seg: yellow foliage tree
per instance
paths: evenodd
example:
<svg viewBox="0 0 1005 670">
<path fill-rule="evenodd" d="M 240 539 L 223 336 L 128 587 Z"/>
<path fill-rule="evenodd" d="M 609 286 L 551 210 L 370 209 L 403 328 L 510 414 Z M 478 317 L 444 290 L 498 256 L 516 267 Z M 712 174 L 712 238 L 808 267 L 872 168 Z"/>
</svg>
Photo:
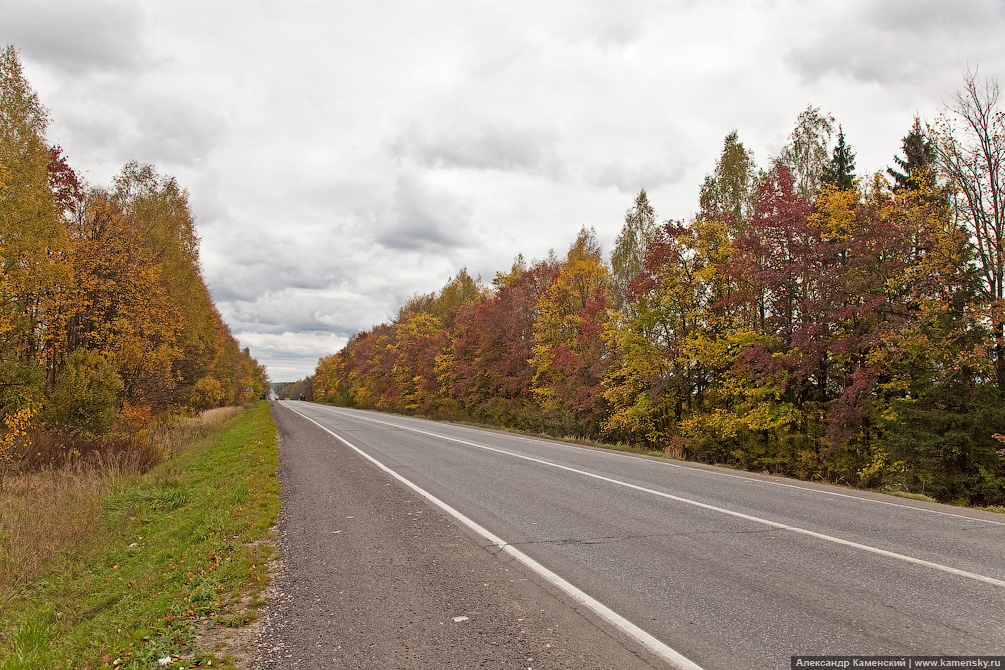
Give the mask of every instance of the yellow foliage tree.
<svg viewBox="0 0 1005 670">
<path fill-rule="evenodd" d="M 398 409 L 427 412 L 436 408 L 440 397 L 440 386 L 436 368 L 436 357 L 441 353 L 448 338 L 439 320 L 431 314 L 419 312 L 410 316 L 406 321 L 396 324 L 394 330 L 394 340 L 390 350 L 393 364 L 391 371 L 396 397 L 395 404 Z"/>
<path fill-rule="evenodd" d="M 568 434 L 594 435 L 599 433 L 606 408 L 601 392 L 601 382 L 611 361 L 602 336 L 606 324 L 612 316 L 610 292 L 611 274 L 603 262 L 602 252 L 594 231 L 583 228 L 570 249 L 555 278 L 538 302 L 538 316 L 534 326 L 536 344 L 531 362 L 534 369 L 533 392 L 551 426 Z"/>
<path fill-rule="evenodd" d="M 30 406 L 23 406 L 14 410 L 5 413 L 0 426 L 0 490 L 2 490 L 5 478 L 16 472 L 22 456 L 21 450 L 28 446 L 27 441 L 27 429 L 34 413 Z"/>
<path fill-rule="evenodd" d="M 57 297 L 61 287 L 69 281 L 61 259 L 66 247 L 65 231 L 48 184 L 50 152 L 45 140 L 47 113 L 25 78 L 18 55 L 11 45 L 0 52 L 0 163 L 3 167 L 0 179 L 3 183 L 0 204 L 0 418 L 6 417 L 20 426 L 41 398 L 47 376 L 46 363 L 59 340 L 61 312 Z"/>
<path fill-rule="evenodd" d="M 162 281 L 161 266 L 153 259 L 148 247 L 139 240 L 139 221 L 127 214 L 103 192 L 94 191 L 73 230 L 73 245 L 69 258 L 76 278 L 68 329 L 68 340 L 71 348 L 82 348 L 98 352 L 114 364 L 124 382 L 123 397 L 133 406 L 160 411 L 175 405 L 174 391 L 176 380 L 172 365 L 180 355 L 177 342 L 182 319 L 179 308 L 172 302 Z"/>
<path fill-rule="evenodd" d="M 706 397 L 726 365 L 725 351 L 732 346 L 730 338 L 736 326 L 724 303 L 732 286 L 722 269 L 729 257 L 730 245 L 726 223 L 698 218 L 688 226 L 671 223 L 664 225 L 647 249 L 639 275 L 633 281 L 628 295 L 629 307 L 622 318 L 608 325 L 605 335 L 609 348 L 621 354 L 604 379 L 604 396 L 612 406 L 604 427 L 610 436 L 663 448 L 680 433 L 678 424 L 689 412 L 702 410 Z"/>
</svg>

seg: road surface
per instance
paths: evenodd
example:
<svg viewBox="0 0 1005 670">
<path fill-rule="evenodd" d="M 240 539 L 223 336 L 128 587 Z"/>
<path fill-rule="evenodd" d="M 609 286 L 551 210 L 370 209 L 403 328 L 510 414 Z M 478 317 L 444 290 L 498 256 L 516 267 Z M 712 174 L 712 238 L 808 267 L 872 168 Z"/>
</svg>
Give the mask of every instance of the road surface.
<svg viewBox="0 0 1005 670">
<path fill-rule="evenodd" d="M 300 402 L 285 402 L 275 413 L 286 430 L 314 440 L 311 456 L 283 457 L 280 473 L 285 505 L 293 485 L 321 508 L 327 495 L 332 503 L 297 542 L 283 540 L 303 556 L 284 556 L 294 580 L 320 580 L 303 567 L 320 562 L 309 549 L 321 539 L 346 543 L 355 532 L 353 565 L 326 564 L 323 571 L 349 590 L 368 568 L 385 571 L 374 556 L 390 562 L 383 600 L 405 599 L 425 570 L 436 572 L 440 558 L 461 552 L 486 585 L 421 586 L 455 590 L 443 599 L 472 605 L 447 607 L 438 621 L 411 629 L 360 622 L 356 636 L 377 646 L 421 648 L 415 661 L 391 660 L 389 665 L 346 664 L 316 667 L 425 667 L 419 656 L 445 644 L 464 648 L 467 655 L 438 667 L 617 667 L 782 668 L 796 655 L 1001 655 L 1005 646 L 1005 516 L 531 438 L 499 432 Z M 389 547 L 367 542 L 351 510 L 356 482 L 391 498 L 384 511 L 417 528 L 406 556 L 388 557 Z M 336 491 L 307 486 L 308 474 L 341 481 Z M 533 623 L 530 634 L 503 630 L 512 616 Z M 416 642 L 430 628 L 443 629 L 455 637 Z M 329 617 L 343 605 L 331 600 L 318 616 Z M 441 557 L 424 564 L 420 552 Z M 351 620 L 353 613 L 343 609 L 334 614 Z"/>
</svg>

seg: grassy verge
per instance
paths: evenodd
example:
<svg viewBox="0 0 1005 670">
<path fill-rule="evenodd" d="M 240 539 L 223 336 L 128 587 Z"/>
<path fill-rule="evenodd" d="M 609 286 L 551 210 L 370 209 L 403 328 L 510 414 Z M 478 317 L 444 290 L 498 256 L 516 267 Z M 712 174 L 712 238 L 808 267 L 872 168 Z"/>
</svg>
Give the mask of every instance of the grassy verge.
<svg viewBox="0 0 1005 670">
<path fill-rule="evenodd" d="M 50 473 L 54 481 L 35 485 L 37 498 L 50 500 L 57 490 L 66 502 L 59 514 L 72 517 L 81 537 L 63 544 L 53 559 L 0 586 L 0 670 L 47 668 L 70 669 L 231 666 L 230 659 L 199 648 L 200 635 L 213 626 L 243 626 L 255 617 L 268 576 L 263 569 L 272 556 L 271 529 L 278 515 L 277 436 L 266 402 L 230 420 L 144 475 L 110 473 L 85 485 L 64 480 L 74 475 Z M 14 551 L 5 552 L 8 564 L 15 560 Z M 6 537 L 6 547 L 16 546 Z"/>
<path fill-rule="evenodd" d="M 881 492 L 888 495 L 910 499 L 936 503 L 936 499 L 921 493 L 914 493 L 888 487 L 881 490 Z"/>
</svg>

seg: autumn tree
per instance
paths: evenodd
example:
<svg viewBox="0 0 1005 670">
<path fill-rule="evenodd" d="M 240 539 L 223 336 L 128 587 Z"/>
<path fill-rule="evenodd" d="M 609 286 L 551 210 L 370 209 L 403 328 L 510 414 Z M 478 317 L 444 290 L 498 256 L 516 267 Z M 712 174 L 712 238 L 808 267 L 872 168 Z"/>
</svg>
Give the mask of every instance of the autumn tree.
<svg viewBox="0 0 1005 670">
<path fill-rule="evenodd" d="M 67 221 L 71 221 L 79 212 L 85 197 L 85 188 L 83 182 L 70 165 L 60 146 L 50 147 L 50 159 L 47 167 L 49 188 L 53 196 L 57 210 Z"/>
<path fill-rule="evenodd" d="M 396 322 L 405 322 L 414 315 L 422 313 L 432 316 L 444 327 L 449 327 L 452 321 L 454 311 L 460 306 L 476 299 L 481 293 L 483 289 L 479 278 L 472 278 L 468 273 L 466 268 L 462 268 L 455 276 L 450 278 L 444 286 L 438 291 L 427 294 L 419 294 L 412 297 L 400 308 L 395 319 Z"/>
<path fill-rule="evenodd" d="M 48 421 L 56 427 L 68 427 L 87 434 L 100 435 L 108 432 L 115 426 L 119 408 L 119 396 L 124 384 L 114 365 L 105 356 L 93 351 L 78 349 L 69 356 L 60 370 L 50 396 L 47 400 L 45 413 Z"/>
<path fill-rule="evenodd" d="M 362 400 L 363 389 L 361 383 L 359 345 L 369 334 L 364 332 L 357 332 L 351 336 L 343 348 L 334 354 L 322 357 L 316 367 L 314 377 L 318 400 L 342 406 L 366 406 Z M 296 398 L 291 389 L 285 389 L 285 397 Z"/>
<path fill-rule="evenodd" d="M 901 189 L 893 202 L 912 230 L 912 262 L 898 286 L 904 292 L 908 318 L 888 333 L 881 354 L 872 356 L 872 363 L 884 368 L 876 386 L 877 402 L 882 409 L 876 423 L 882 430 L 882 441 L 874 450 L 887 482 L 946 500 L 968 500 L 980 504 L 995 504 L 994 500 L 1005 500 L 1005 463 L 998 454 L 999 446 L 993 436 L 997 426 L 1005 425 L 1005 406 L 996 390 L 993 336 L 986 324 L 987 309 L 980 294 L 981 281 L 971 261 L 974 252 L 965 231 L 956 225 L 942 200 Z"/>
<path fill-rule="evenodd" d="M 833 324 L 827 319 L 835 304 L 843 301 L 840 284 L 836 279 L 847 235 L 827 233 L 812 220 L 813 207 L 801 194 L 795 179 L 785 167 L 778 167 L 759 187 L 757 210 L 746 235 L 735 240 L 728 272 L 738 286 L 732 298 L 740 311 L 753 315 L 752 329 L 758 335 L 733 362 L 729 375 L 727 413 L 715 418 L 720 425 L 729 426 L 722 435 L 737 435 L 737 425 L 750 435 L 746 447 L 736 451 L 745 466 L 753 458 L 790 460 L 801 435 L 808 439 L 808 446 L 815 454 L 820 448 L 826 402 L 830 399 L 833 361 L 828 348 L 834 338 Z"/>
<path fill-rule="evenodd" d="M 976 72 L 967 72 L 964 89 L 955 95 L 941 119 L 935 134 L 935 145 L 940 167 L 953 187 L 953 201 L 957 214 L 973 240 L 977 265 L 983 279 L 982 293 L 991 311 L 990 320 L 995 339 L 996 381 L 1000 393 L 1005 393 L 1005 112 L 999 108 L 1001 93 L 995 78 L 978 81 Z"/>
<path fill-rule="evenodd" d="M 629 282 L 641 271 L 643 258 L 646 248 L 655 236 L 658 228 L 655 210 L 649 202 L 646 192 L 643 188 L 636 197 L 632 207 L 625 212 L 624 224 L 611 252 L 612 284 L 612 298 L 617 309 L 623 309 Z"/>
<path fill-rule="evenodd" d="M 556 276 L 538 303 L 538 317 L 534 325 L 535 346 L 531 364 L 535 371 L 533 385 L 535 395 L 550 426 L 567 434 L 595 435 L 599 433 L 606 409 L 602 395 L 601 383 L 610 361 L 602 336 L 604 326 L 610 317 L 610 273 L 603 261 L 602 252 L 594 231 L 583 228 L 572 245 Z"/>
<path fill-rule="evenodd" d="M 429 413 L 439 409 L 442 392 L 436 365 L 437 358 L 449 343 L 449 332 L 443 328 L 440 321 L 429 313 L 417 313 L 404 321 L 395 324 L 391 353 L 394 363 L 391 372 L 396 394 L 395 409 L 413 412 Z"/>
<path fill-rule="evenodd" d="M 731 235 L 741 235 L 745 229 L 747 221 L 752 214 L 753 190 L 756 179 L 756 166 L 752 151 L 745 148 L 738 138 L 738 133 L 734 130 L 725 137 L 722 151 L 712 174 L 706 176 L 700 191 L 699 201 L 701 216 L 707 220 L 718 220 L 726 223 Z"/>
<path fill-rule="evenodd" d="M 319 399 L 343 405 L 428 413 L 443 410 L 448 392 L 443 386 L 445 358 L 450 345 L 452 329 L 459 310 L 482 294 L 481 283 L 462 270 L 438 292 L 415 295 L 402 305 L 393 324 L 384 324 L 353 335 L 342 350 L 333 355 L 320 359 L 314 375 L 314 389 Z"/>
<path fill-rule="evenodd" d="M 394 339 L 394 327 L 388 324 L 382 324 L 372 329 L 366 338 L 360 340 L 355 351 L 358 390 L 357 401 L 360 406 L 387 409 L 395 407 L 397 403 L 397 388 L 393 382 L 394 355 L 391 349 Z"/>
<path fill-rule="evenodd" d="M 536 343 L 534 326 L 539 314 L 538 305 L 557 273 L 558 260 L 551 258 L 528 265 L 519 255 L 509 271 L 498 273 L 493 281 L 494 288 L 458 311 L 452 333 L 452 344 L 437 361 L 445 391 L 459 414 L 518 428 L 532 429 L 541 428 L 540 408 L 533 394 L 534 368 L 530 365 Z"/>
<path fill-rule="evenodd" d="M 129 426 L 138 427 L 158 413 L 182 408 L 201 409 L 223 402 L 244 402 L 263 394 L 267 380 L 264 369 L 234 340 L 213 304 L 199 267 L 197 237 L 186 194 L 172 178 L 160 176 L 153 167 L 130 162 L 116 179 L 113 192 L 86 188 L 59 147 L 49 147 L 45 140 L 47 113 L 24 77 L 16 51 L 8 46 L 0 55 L 0 412 L 16 418 L 17 431 L 35 416 L 51 427 L 95 434 Z"/>
<path fill-rule="evenodd" d="M 289 398 L 297 400 L 302 399 L 306 401 L 315 401 L 314 390 L 315 392 L 316 377 L 312 375 L 304 378 L 293 383 L 289 391 Z"/>
<path fill-rule="evenodd" d="M 50 150 L 44 138 L 49 116 L 25 78 L 19 58 L 12 45 L 0 53 L 0 164 L 3 168 L 3 187 L 0 202 L 0 416 L 24 416 L 25 412 L 32 413 L 42 394 L 46 376 L 46 365 L 59 341 L 60 310 L 56 298 L 59 288 L 69 280 L 60 259 L 66 244 L 66 236 L 49 183 Z"/>
<path fill-rule="evenodd" d="M 387 406 L 398 410 L 427 413 L 443 409 L 446 392 L 442 387 L 441 381 L 444 351 L 450 346 L 451 335 L 458 310 L 464 305 L 478 298 L 482 291 L 480 283 L 463 269 L 437 292 L 413 297 L 400 309 L 393 325 L 393 337 L 386 352 L 391 366 L 388 390 L 393 398 Z"/>
<path fill-rule="evenodd" d="M 775 161 L 776 165 L 785 167 L 792 176 L 795 184 L 795 189 L 803 199 L 812 202 L 820 191 L 822 176 L 831 158 L 829 146 L 833 132 L 834 119 L 829 115 L 821 115 L 820 109 L 809 105 L 797 118 L 796 125 L 780 155 Z"/>
<path fill-rule="evenodd" d="M 723 365 L 722 341 L 733 324 L 722 303 L 729 294 L 729 281 L 722 271 L 730 252 L 727 224 L 699 217 L 689 225 L 668 221 L 647 248 L 642 270 L 631 283 L 628 296 L 631 307 L 624 315 L 607 325 L 605 336 L 608 347 L 617 354 L 604 379 L 604 395 L 611 409 L 604 426 L 608 434 L 622 439 L 655 445 L 673 440 L 679 433 L 677 426 L 686 413 L 702 408 L 706 397 Z"/>
<path fill-rule="evenodd" d="M 260 399 L 264 399 L 270 383 L 269 378 L 264 367 L 252 356 L 249 347 L 244 347 L 240 352 L 240 361 L 237 367 L 237 375 L 240 391 L 237 397 L 238 404 L 249 404 Z M 235 344 L 237 340 L 232 340 Z"/>
<path fill-rule="evenodd" d="M 1005 501 L 1004 404 L 1002 400 L 1003 309 L 999 148 L 1005 144 L 996 86 L 971 80 L 929 144 L 916 120 L 889 184 L 881 174 L 855 181 L 855 156 L 839 125 L 832 145 L 833 119 L 808 106 L 771 171 L 754 174 L 753 157 L 731 132 L 715 169 L 704 182 L 697 216 L 658 227 L 645 190 L 636 196 L 606 268 L 594 233 L 583 229 L 565 257 L 527 264 L 520 255 L 509 271 L 497 274 L 491 289 L 478 289 L 461 275 L 440 292 L 413 296 L 394 321 L 354 335 L 343 350 L 320 360 L 314 381 L 321 396 L 331 402 L 414 412 L 443 412 L 498 424 L 633 442 L 673 455 L 802 477 L 871 487 L 894 486 L 964 503 L 999 504 Z M 942 179 L 952 184 L 955 200 L 948 197 L 932 167 L 933 154 L 939 157 Z"/>
<path fill-rule="evenodd" d="M 181 310 L 172 302 L 162 279 L 162 268 L 142 239 L 141 222 L 122 210 L 121 206 L 104 192 L 96 190 L 90 194 L 83 213 L 72 229 L 72 245 L 69 258 L 75 280 L 72 308 L 68 322 L 68 348 L 94 351 L 112 361 L 123 382 L 123 392 L 126 402 L 144 412 L 162 411 L 174 405 L 176 378 L 172 368 L 180 355 L 177 344 L 181 323 Z"/>
<path fill-rule="evenodd" d="M 153 166 L 129 162 L 115 179 L 111 199 L 122 211 L 134 221 L 137 243 L 149 251 L 151 261 L 159 266 L 162 284 L 171 302 L 180 310 L 177 339 L 178 355 L 172 363 L 173 372 L 178 381 L 176 395 L 179 402 L 184 402 L 195 384 L 201 379 L 214 376 L 212 365 L 220 345 L 215 326 L 218 318 L 199 266 L 198 239 L 186 192 L 174 178 L 160 175 Z"/>
</svg>

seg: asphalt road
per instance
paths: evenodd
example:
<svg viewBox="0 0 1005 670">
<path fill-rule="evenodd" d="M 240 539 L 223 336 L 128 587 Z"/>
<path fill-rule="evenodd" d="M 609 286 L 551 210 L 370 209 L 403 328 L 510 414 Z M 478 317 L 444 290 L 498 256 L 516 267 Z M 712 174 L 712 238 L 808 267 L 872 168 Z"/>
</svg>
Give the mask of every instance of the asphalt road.
<svg viewBox="0 0 1005 670">
<path fill-rule="evenodd" d="M 311 423 L 274 402 L 273 413 L 280 435 L 281 507 L 277 538 L 283 564 L 272 586 L 252 667 L 262 670 L 389 669 L 547 668 L 637 670 L 662 666 L 659 659 L 552 588 L 541 584 L 506 553 L 467 532 L 446 514 Z"/>
<path fill-rule="evenodd" d="M 691 663 L 704 668 L 787 668 L 792 655 L 1002 655 L 1005 650 L 1005 516 L 572 445 L 459 426 L 290 401 L 276 415 L 282 430 L 314 431 L 313 458 L 281 452 L 286 551 L 291 578 L 307 583 L 333 575 L 346 586 L 361 578 L 377 555 L 409 567 L 387 573 L 382 597 L 390 602 L 414 589 L 444 557 L 458 552 L 465 566 L 475 555 L 486 577 L 431 589 L 417 608 L 442 606 L 442 626 L 460 648 L 472 640 L 452 617 L 494 628 L 492 634 L 476 634 L 465 658 L 449 665 L 349 664 L 316 667 L 542 667 L 669 667 Z M 399 548 L 358 535 L 348 565 L 311 555 L 321 536 L 346 541 L 354 525 L 351 500 L 406 519 L 415 531 L 410 555 L 390 556 Z M 397 629 L 360 622 L 357 638 L 378 646 L 411 645 L 431 627 Z M 325 510 L 294 544 L 288 536 L 294 525 L 287 502 L 299 496 Z M 520 641 L 503 631 L 512 613 L 533 614 L 534 631 Z M 482 644 L 494 634 L 512 656 L 488 656 Z M 492 581 L 502 589 L 479 599 L 478 584 Z M 337 492 L 306 480 L 338 478 Z M 477 617 L 459 611 L 469 597 Z M 543 566 L 544 576 L 529 569 L 527 563 Z M 437 588 L 454 589 L 438 601 Z M 422 551 L 439 558 L 423 564 Z M 447 638 L 437 638 L 430 648 L 442 647 Z M 369 493 L 353 492 L 368 481 Z"/>
</svg>

